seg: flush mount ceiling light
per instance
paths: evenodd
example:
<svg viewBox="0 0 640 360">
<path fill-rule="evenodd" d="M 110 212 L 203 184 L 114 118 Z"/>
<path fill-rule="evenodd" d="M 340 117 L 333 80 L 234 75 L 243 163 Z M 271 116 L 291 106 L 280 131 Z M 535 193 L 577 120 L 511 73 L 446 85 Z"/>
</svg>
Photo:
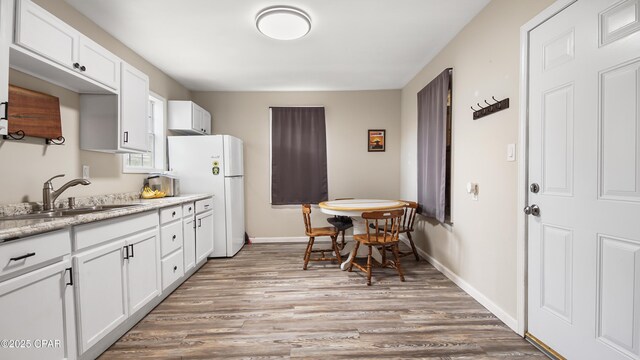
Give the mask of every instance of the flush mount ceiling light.
<svg viewBox="0 0 640 360">
<path fill-rule="evenodd" d="M 304 12 L 298 9 L 286 6 L 277 6 L 264 9 L 260 12 L 256 18 L 256 25 L 259 31 L 265 35 L 274 39 L 281 40 L 292 40 L 300 38 L 306 35 L 311 30 L 311 21 L 309 16 Z"/>
</svg>

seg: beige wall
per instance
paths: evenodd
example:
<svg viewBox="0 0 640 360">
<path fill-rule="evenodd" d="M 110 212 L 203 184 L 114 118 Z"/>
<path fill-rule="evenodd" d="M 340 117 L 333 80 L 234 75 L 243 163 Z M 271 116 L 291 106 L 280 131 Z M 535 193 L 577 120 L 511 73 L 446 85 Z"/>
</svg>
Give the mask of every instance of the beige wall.
<svg viewBox="0 0 640 360">
<path fill-rule="evenodd" d="M 41 191 L 43 182 L 49 177 L 58 174 L 65 173 L 67 180 L 81 176 L 82 165 L 90 165 L 92 186 L 76 187 L 66 191 L 65 196 L 79 196 L 120 192 L 137 191 L 142 184 L 143 175 L 122 174 L 121 157 L 117 155 L 83 151 L 79 150 L 79 95 L 75 93 L 11 69 L 9 83 L 49 94 L 60 98 L 63 133 L 66 139 L 65 146 L 45 146 L 43 139 L 31 139 L 27 141 L 16 142 L 10 141 L 0 142 L 0 163 L 4 164 L 5 171 L 0 179 L 0 189 L 11 189 L 11 191 L 0 191 L 0 203 L 12 203 L 26 201 L 41 201 Z M 62 0 L 35 0 L 38 4 L 129 63 L 146 73 L 150 78 L 150 90 L 167 99 L 189 99 L 191 94 L 188 90 L 105 32 Z M 54 185 L 62 184 L 65 179 L 58 179 Z"/>
<path fill-rule="evenodd" d="M 516 276 L 517 162 L 506 162 L 506 148 L 508 143 L 518 143 L 519 73 L 519 28 L 540 11 L 551 4 L 553 0 L 494 0 L 476 17 L 421 71 L 402 89 L 401 122 L 401 194 L 403 198 L 415 199 L 417 192 L 416 146 L 417 92 L 448 66 L 453 68 L 452 229 L 421 220 L 416 235 L 418 246 L 477 290 L 511 317 L 516 318 Z M 469 107 L 485 99 L 490 100 L 492 95 L 499 99 L 510 97 L 510 109 L 474 121 Z M 477 182 L 479 186 L 479 200 L 474 202 L 466 190 L 466 182 Z"/>
<path fill-rule="evenodd" d="M 246 228 L 250 237 L 278 237 L 305 236 L 300 207 L 280 207 L 274 208 L 270 205 L 269 170 L 269 106 L 321 105 L 325 107 L 327 131 L 329 197 L 351 197 L 398 198 L 400 190 L 399 180 L 400 136 L 400 90 L 385 91 L 321 92 L 193 92 L 194 101 L 212 113 L 214 133 L 235 135 L 245 141 L 245 186 Z M 386 129 L 387 147 L 385 153 L 368 153 L 366 146 L 367 129 Z M 313 226 L 328 226 L 318 209 L 314 209 Z"/>
</svg>

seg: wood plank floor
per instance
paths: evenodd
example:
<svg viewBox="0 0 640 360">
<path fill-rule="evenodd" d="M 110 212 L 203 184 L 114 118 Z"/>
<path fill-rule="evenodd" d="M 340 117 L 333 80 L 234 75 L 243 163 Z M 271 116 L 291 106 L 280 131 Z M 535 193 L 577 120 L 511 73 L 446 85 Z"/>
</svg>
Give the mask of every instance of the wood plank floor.
<svg viewBox="0 0 640 360">
<path fill-rule="evenodd" d="M 265 358 L 369 359 L 389 358 L 456 359 L 545 359 L 544 355 L 516 334 L 478 303 L 425 261 L 417 262 L 411 257 L 402 258 L 407 282 L 401 283 L 393 269 L 374 269 L 372 286 L 368 287 L 363 273 L 342 271 L 328 262 L 311 262 L 308 271 L 302 271 L 303 244 L 255 244 L 246 246 L 235 258 L 211 260 L 101 356 L 101 359 L 198 358 L 202 359 Z"/>
</svg>

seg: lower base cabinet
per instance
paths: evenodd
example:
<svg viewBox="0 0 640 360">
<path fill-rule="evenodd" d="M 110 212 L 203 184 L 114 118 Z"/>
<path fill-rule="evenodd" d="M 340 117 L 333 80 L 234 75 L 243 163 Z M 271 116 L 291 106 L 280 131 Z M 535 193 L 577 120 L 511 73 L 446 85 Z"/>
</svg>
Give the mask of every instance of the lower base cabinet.
<svg viewBox="0 0 640 360">
<path fill-rule="evenodd" d="M 74 255 L 74 266 L 76 273 L 76 309 L 78 320 L 78 330 L 79 354 L 83 354 L 113 330 L 123 323 L 132 315 L 161 294 L 160 271 L 160 244 L 157 217 L 144 215 L 124 218 L 120 221 L 109 221 L 102 225 L 92 225 L 90 231 L 108 234 L 119 232 L 124 235 L 117 239 L 104 241 L 103 244 Z M 126 232 L 122 226 L 127 226 Z"/>
<path fill-rule="evenodd" d="M 125 241 L 119 240 L 75 256 L 74 261 L 74 267 L 76 272 L 77 296 L 76 310 L 78 318 L 78 344 L 79 352 L 83 353 L 114 329 L 125 321 L 129 314 L 126 302 L 127 292 L 124 251 Z"/>
<path fill-rule="evenodd" d="M 193 216 L 183 219 L 183 238 L 184 268 L 185 272 L 191 270 L 196 264 L 196 250 L 195 227 L 195 220 Z"/>
<path fill-rule="evenodd" d="M 4 342 L 0 348 L 0 359 L 75 359 L 75 331 L 73 290 L 70 270 L 71 264 L 70 260 L 65 260 L 8 280 L 0 283 L 0 339 Z"/>
<path fill-rule="evenodd" d="M 208 211 L 197 215 L 196 216 L 196 262 L 199 263 L 206 260 L 208 256 L 213 250 L 213 232 L 214 226 L 213 211 Z"/>
</svg>

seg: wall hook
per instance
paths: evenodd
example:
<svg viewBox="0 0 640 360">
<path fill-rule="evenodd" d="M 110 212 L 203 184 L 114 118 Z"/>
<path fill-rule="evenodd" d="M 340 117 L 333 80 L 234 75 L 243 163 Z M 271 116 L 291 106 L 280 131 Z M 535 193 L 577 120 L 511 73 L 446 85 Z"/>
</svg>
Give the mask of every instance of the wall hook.
<svg viewBox="0 0 640 360">
<path fill-rule="evenodd" d="M 471 106 L 471 108 L 473 111 L 473 119 L 476 120 L 483 117 L 502 110 L 509 108 L 509 98 L 501 100 L 497 100 L 494 96 L 490 97 L 496 102 L 491 105 L 487 100 L 483 100 L 488 106 L 484 107 L 478 103 L 476 105 L 481 109 L 477 110 Z"/>
</svg>

